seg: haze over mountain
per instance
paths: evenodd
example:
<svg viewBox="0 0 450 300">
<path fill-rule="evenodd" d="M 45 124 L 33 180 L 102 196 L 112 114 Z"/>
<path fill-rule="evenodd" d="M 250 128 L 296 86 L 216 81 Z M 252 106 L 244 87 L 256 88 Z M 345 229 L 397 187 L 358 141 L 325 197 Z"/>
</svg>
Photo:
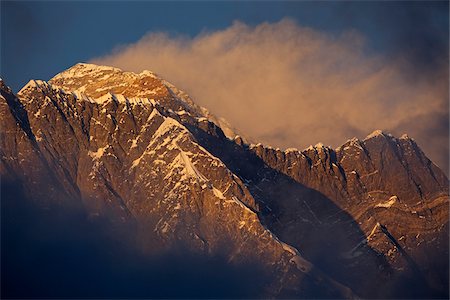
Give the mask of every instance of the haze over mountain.
<svg viewBox="0 0 450 300">
<path fill-rule="evenodd" d="M 290 147 L 304 148 L 319 142 L 336 147 L 349 137 L 355 136 L 361 138 L 378 127 L 399 136 L 406 132 L 414 137 L 436 164 L 448 175 L 449 156 L 448 105 L 448 46 L 426 60 L 432 69 L 411 58 L 420 48 L 417 44 L 391 55 L 372 51 L 367 45 L 371 41 L 362 33 L 351 28 L 339 34 L 331 34 L 322 30 L 301 26 L 294 19 L 286 18 L 278 22 L 271 23 L 265 22 L 253 26 L 237 21 L 225 29 L 205 31 L 193 37 L 162 32 L 151 31 L 135 43 L 121 45 L 106 55 L 93 59 L 94 63 L 115 66 L 129 71 L 140 72 L 146 67 L 171 80 L 178 87 L 186 90 L 200 105 L 225 118 L 255 141 L 286 149 Z"/>
<path fill-rule="evenodd" d="M 2 244 L 12 245 L 2 251 L 3 271 L 11 276 L 2 276 L 2 292 L 8 297 L 187 297 L 368 298 L 419 298 L 448 297 L 448 178 L 425 154 L 408 134 L 398 138 L 377 129 L 363 139 L 351 138 L 335 149 L 319 144 L 300 151 L 292 148 L 282 150 L 248 142 L 247 138 L 236 135 L 236 128 L 198 104 L 184 92 L 150 71 L 134 73 L 112 67 L 80 63 L 47 81 L 32 80 L 16 94 L 1 80 L 0 174 L 2 182 L 2 230 Z M 33 267 L 39 266 L 44 276 Z"/>
</svg>

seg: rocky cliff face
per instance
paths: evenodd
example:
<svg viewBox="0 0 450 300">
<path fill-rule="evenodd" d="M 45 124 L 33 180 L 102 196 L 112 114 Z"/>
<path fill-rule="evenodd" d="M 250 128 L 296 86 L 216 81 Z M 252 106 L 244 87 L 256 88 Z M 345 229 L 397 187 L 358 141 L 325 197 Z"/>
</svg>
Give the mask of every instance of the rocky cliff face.
<svg viewBox="0 0 450 300">
<path fill-rule="evenodd" d="M 376 130 L 362 141 L 354 138 L 335 150 L 319 145 L 301 151 L 292 151 L 283 152 L 261 146 L 250 146 L 252 151 L 272 168 L 286 175 L 297 182 L 320 193 L 310 194 L 296 198 L 297 205 L 283 208 L 276 215 L 268 214 L 274 225 L 274 232 L 286 241 L 297 247 L 302 243 L 313 245 L 309 240 L 316 240 L 316 233 L 311 237 L 298 235 L 305 226 L 311 226 L 311 231 L 330 238 L 330 243 L 323 243 L 320 247 L 335 247 L 323 252 L 334 257 L 330 263 L 331 267 L 342 264 L 342 268 L 335 273 L 352 287 L 352 280 L 348 275 L 369 279 L 372 275 L 366 270 L 374 270 L 367 265 L 369 258 L 387 270 L 387 282 L 406 274 L 430 285 L 437 289 L 445 290 L 447 286 L 446 272 L 448 251 L 448 181 L 444 174 L 428 159 L 413 140 L 405 135 L 398 139 Z M 322 254 L 314 248 L 305 250 L 305 256 L 325 268 Z M 327 211 L 324 205 L 318 205 L 324 197 L 332 201 L 339 209 Z M 335 240 L 339 235 L 341 241 L 348 241 L 339 245 Z M 304 219 L 309 210 L 311 218 Z M 269 193 L 273 188 L 269 187 L 265 192 Z"/>
<path fill-rule="evenodd" d="M 435 267 L 446 262 L 448 253 L 448 179 L 423 153 L 414 141 L 406 136 L 397 139 L 381 132 L 375 132 L 362 141 L 352 139 L 336 150 L 320 145 L 301 151 L 293 150 L 281 151 L 258 145 L 248 145 L 241 138 L 229 139 L 235 133 L 228 125 L 197 105 L 182 91 L 148 71 L 138 74 L 124 72 L 116 68 L 78 64 L 47 82 L 31 80 L 16 96 L 2 82 L 0 104 L 2 112 L 0 169 L 2 180 L 20 181 L 28 194 L 41 206 L 77 206 L 86 210 L 91 219 L 107 216 L 118 227 L 131 225 L 137 230 L 141 246 L 149 253 L 163 252 L 181 243 L 192 250 L 205 255 L 223 255 L 231 263 L 256 262 L 273 275 L 260 296 L 285 297 L 382 297 L 395 296 L 401 285 L 419 280 L 426 286 L 426 293 L 445 293 L 448 283 L 448 265 L 443 268 Z"/>
</svg>

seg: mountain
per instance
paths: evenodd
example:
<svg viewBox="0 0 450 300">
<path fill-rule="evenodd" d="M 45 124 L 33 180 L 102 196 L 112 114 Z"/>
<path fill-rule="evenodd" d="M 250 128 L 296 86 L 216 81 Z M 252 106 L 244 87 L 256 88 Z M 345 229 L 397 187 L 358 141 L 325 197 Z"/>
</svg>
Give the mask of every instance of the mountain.
<svg viewBox="0 0 450 300">
<path fill-rule="evenodd" d="M 90 222 L 107 219 L 114 233 L 130 227 L 144 255 L 157 255 L 179 248 L 206 257 L 223 257 L 228 265 L 257 267 L 266 275 L 259 291 L 249 297 L 329 298 L 448 297 L 448 178 L 424 154 L 414 140 L 405 135 L 397 138 L 377 130 L 361 141 L 354 137 L 335 150 L 320 144 L 304 150 L 289 149 L 285 151 L 247 142 L 227 123 L 196 104 L 186 93 L 149 71 L 137 74 L 110 67 L 87 64 L 77 64 L 48 81 L 32 80 L 15 95 L 1 80 L 1 154 L 0 175 L 4 186 L 17 184 L 17 190 L 6 187 L 2 191 L 22 193 L 41 210 L 82 210 Z"/>
</svg>

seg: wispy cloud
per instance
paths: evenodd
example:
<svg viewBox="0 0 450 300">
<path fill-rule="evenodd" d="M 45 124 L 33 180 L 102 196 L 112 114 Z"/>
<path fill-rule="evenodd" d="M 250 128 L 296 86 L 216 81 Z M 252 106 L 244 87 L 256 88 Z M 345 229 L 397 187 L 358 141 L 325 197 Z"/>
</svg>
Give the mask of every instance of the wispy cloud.
<svg viewBox="0 0 450 300">
<path fill-rule="evenodd" d="M 348 31 L 338 36 L 329 35 L 314 29 L 302 27 L 291 20 L 285 19 L 277 23 L 264 23 L 254 27 L 238 22 L 223 30 L 203 33 L 193 38 L 181 36 L 172 36 L 166 33 L 149 33 L 136 43 L 119 47 L 106 56 L 94 59 L 94 63 L 112 65 L 130 71 L 152 70 L 188 92 L 197 102 L 217 115 L 224 117 L 237 128 L 255 140 L 283 148 L 290 147 L 303 148 L 318 141 L 336 147 L 352 136 L 363 137 L 375 129 L 383 129 L 398 135 L 407 132 L 442 169 L 447 170 L 448 162 L 448 72 L 446 64 L 434 70 L 433 76 L 412 76 L 404 72 L 414 72 L 407 60 L 367 53 L 364 36 L 355 31 Z"/>
</svg>

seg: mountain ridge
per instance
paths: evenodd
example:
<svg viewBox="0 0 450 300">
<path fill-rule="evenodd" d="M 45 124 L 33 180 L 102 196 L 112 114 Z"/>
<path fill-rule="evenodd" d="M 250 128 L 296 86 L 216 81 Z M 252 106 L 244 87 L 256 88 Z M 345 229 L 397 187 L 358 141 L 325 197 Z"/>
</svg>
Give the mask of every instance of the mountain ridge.
<svg viewBox="0 0 450 300">
<path fill-rule="evenodd" d="M 366 288 L 375 277 L 386 285 L 409 269 L 413 273 L 417 271 L 410 264 L 410 254 L 423 266 L 429 257 L 419 259 L 425 250 L 418 250 L 414 243 L 437 246 L 430 241 L 448 231 L 448 178 L 423 154 L 414 141 L 405 135 L 398 139 L 376 130 L 362 141 L 353 138 L 334 150 L 319 144 L 301 151 L 290 149 L 283 151 L 257 144 L 249 144 L 238 137 L 225 135 L 217 118 L 196 104 L 183 93 L 148 71 L 133 75 L 115 68 L 78 64 L 48 81 L 31 81 L 17 94 L 29 119 L 27 131 L 32 132 L 30 146 L 24 139 L 23 150 L 14 143 L 21 132 L 12 121 L 3 120 L 7 132 L 2 132 L 2 177 L 15 173 L 33 178 L 38 176 L 20 166 L 19 152 L 38 153 L 39 159 L 27 159 L 31 165 L 47 162 L 50 177 L 57 175 L 60 189 L 81 201 L 93 217 L 111 210 L 119 223 L 131 219 L 143 228 L 153 228 L 164 249 L 180 239 L 192 248 L 211 253 L 224 252 L 232 260 L 254 259 L 255 254 L 241 246 L 253 244 L 267 265 L 276 266 L 276 276 L 267 292 L 273 296 L 306 296 L 313 286 L 323 286 L 329 297 L 354 297 L 354 293 L 365 297 L 375 290 Z M 13 111 L 11 101 L 5 101 L 2 114 L 17 117 L 18 113 Z M 15 98 L 2 82 L 2 99 Z M 407 224 L 396 230 L 398 215 Z M 343 240 L 333 245 L 330 233 Z M 363 278 L 364 284 L 357 286 L 358 277 Z M 431 238 L 412 239 L 419 234 Z M 432 289 L 445 291 L 439 284 Z M 421 217 L 425 224 L 415 224 Z M 349 259 L 355 266 L 347 266 Z M 333 278 L 337 278 L 345 285 L 336 282 Z M 445 242 L 438 245 L 445 249 Z"/>
</svg>

